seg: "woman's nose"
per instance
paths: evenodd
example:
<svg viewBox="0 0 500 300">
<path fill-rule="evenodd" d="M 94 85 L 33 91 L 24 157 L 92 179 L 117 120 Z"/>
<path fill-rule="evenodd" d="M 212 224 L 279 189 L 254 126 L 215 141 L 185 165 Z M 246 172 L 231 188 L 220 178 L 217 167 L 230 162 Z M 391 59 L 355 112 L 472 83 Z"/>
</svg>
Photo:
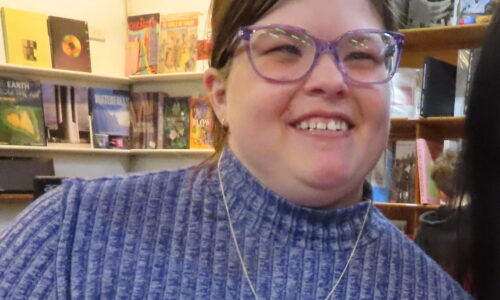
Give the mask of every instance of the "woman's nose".
<svg viewBox="0 0 500 300">
<path fill-rule="evenodd" d="M 317 61 L 306 78 L 304 85 L 305 92 L 311 95 L 325 97 L 337 97 L 345 94 L 346 88 L 347 87 L 342 73 L 335 61 L 333 55 L 329 53 L 324 53 L 319 56 Z"/>
</svg>

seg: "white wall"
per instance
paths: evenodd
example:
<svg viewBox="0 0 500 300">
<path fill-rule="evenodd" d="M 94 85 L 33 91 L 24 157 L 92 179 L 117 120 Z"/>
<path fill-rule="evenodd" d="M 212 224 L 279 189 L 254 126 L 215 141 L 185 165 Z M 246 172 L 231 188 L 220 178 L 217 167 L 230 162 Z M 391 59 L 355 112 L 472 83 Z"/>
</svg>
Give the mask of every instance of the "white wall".
<svg viewBox="0 0 500 300">
<path fill-rule="evenodd" d="M 63 0 L 0 0 L 0 6 L 42 13 L 49 15 L 70 18 L 87 21 L 89 26 L 89 32 L 91 37 L 90 46 L 92 69 L 92 73 L 96 74 L 112 76 L 124 76 L 125 46 L 127 29 L 125 0 L 85 0 L 81 1 Z M 104 37 L 104 41 L 92 39 L 95 37 Z"/>
</svg>

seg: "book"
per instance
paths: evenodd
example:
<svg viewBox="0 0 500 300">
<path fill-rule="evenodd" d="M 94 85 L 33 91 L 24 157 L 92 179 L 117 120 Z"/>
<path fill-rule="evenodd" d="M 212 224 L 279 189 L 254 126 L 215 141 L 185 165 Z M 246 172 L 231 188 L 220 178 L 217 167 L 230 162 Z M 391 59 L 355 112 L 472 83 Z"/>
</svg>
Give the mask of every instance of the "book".
<svg viewBox="0 0 500 300">
<path fill-rule="evenodd" d="M 0 144 L 21 145 L 45 145 L 45 135 L 43 119 L 43 113 L 41 93 L 41 87 L 39 82 L 15 80 L 7 78 L 0 78 Z"/>
<path fill-rule="evenodd" d="M 78 144 L 88 147 L 90 146 L 90 128 L 89 115 L 88 88 L 84 87 L 44 83 L 42 86 L 42 94 L 45 124 L 47 131 L 47 139 L 49 143 L 59 143 Z"/>
<path fill-rule="evenodd" d="M 199 13 L 184 13 L 180 14 L 168 14 L 161 19 L 159 73 L 190 72 L 196 71 L 196 67 L 198 44 L 198 19 Z"/>
<path fill-rule="evenodd" d="M 50 37 L 52 60 L 52 64 L 53 68 L 70 70 L 87 72 L 91 72 L 91 61 L 89 40 L 88 25 L 86 21 L 58 17 L 52 16 L 48 16 L 48 24 Z"/>
<path fill-rule="evenodd" d="M 4 43 L 5 48 L 6 62 L 13 64 L 50 68 L 52 67 L 49 37 L 47 26 L 47 16 L 43 14 L 21 10 L 3 7 L 1 11 Z"/>
<path fill-rule="evenodd" d="M 408 8 L 408 16 L 407 23 L 409 28 L 427 27 L 456 25 L 459 13 L 459 4 L 460 0 L 435 0 L 431 1 L 427 0 L 410 0 Z"/>
<path fill-rule="evenodd" d="M 153 14 L 149 14 L 130 16 L 127 18 L 128 24 L 128 41 L 126 46 L 127 68 L 130 73 L 125 75 L 146 74 L 156 74 L 158 69 L 158 47 L 160 16 L 157 12 Z M 138 53 L 138 57 L 134 57 L 134 53 Z"/>
<path fill-rule="evenodd" d="M 372 188 L 374 202 L 390 202 L 391 181 L 392 165 L 393 151 L 391 146 L 384 151 L 374 167 L 367 176 L 367 180 L 370 184 Z"/>
<path fill-rule="evenodd" d="M 95 88 L 89 88 L 89 95 L 90 111 L 92 123 L 93 144 L 95 148 L 106 148 L 123 149 L 128 148 L 128 143 L 130 126 L 129 107 L 129 91 Z"/>
<path fill-rule="evenodd" d="M 459 10 L 458 17 L 458 24 L 462 25 L 479 23 L 478 18 L 485 16 L 491 16 L 494 11 L 494 1 L 490 0 L 460 0 Z"/>
<path fill-rule="evenodd" d="M 424 117 L 445 116 L 453 116 L 454 112 L 455 91 L 456 83 L 456 74 L 457 68 L 453 65 L 443 61 L 430 57 L 425 57 L 424 62 L 421 99 L 420 104 L 420 116 Z"/>
<path fill-rule="evenodd" d="M 418 68 L 399 68 L 392 80 L 393 95 L 390 107 L 390 118 L 407 118 L 411 119 L 418 118 L 419 114 L 419 105 L 421 93 L 422 70 Z"/>
<path fill-rule="evenodd" d="M 190 124 L 189 141 L 190 139 L 189 148 L 192 149 L 213 149 L 212 135 L 214 124 L 214 116 L 209 100 L 205 97 L 195 97 L 190 99 Z"/>
<path fill-rule="evenodd" d="M 158 92 L 135 92 L 131 94 L 129 107 L 130 111 L 130 147 L 133 149 L 160 149 L 162 146 L 162 142 L 158 139 L 163 136 L 163 111 L 163 105 L 162 101 L 166 95 Z"/>
<path fill-rule="evenodd" d="M 163 148 L 168 149 L 189 149 L 189 135 L 190 129 L 189 125 L 190 119 L 190 112 L 189 97 L 169 97 L 165 99 L 164 108 L 163 130 L 164 134 L 163 141 Z"/>
<path fill-rule="evenodd" d="M 415 193 L 416 157 L 416 142 L 413 140 L 396 140 L 394 147 L 394 154 L 392 170 L 391 193 L 391 202 L 406 203 L 414 203 Z"/>
<path fill-rule="evenodd" d="M 417 138 L 416 141 L 417 163 L 418 173 L 419 190 L 420 198 L 420 204 L 434 204 L 438 205 L 440 203 L 439 198 L 438 190 L 434 181 L 431 177 L 431 174 L 433 166 L 433 162 L 434 158 L 432 153 L 442 153 L 442 145 L 439 143 L 421 138 Z"/>
<path fill-rule="evenodd" d="M 454 111 L 453 115 L 457 117 L 461 116 L 465 116 L 467 108 L 467 104 L 469 97 L 472 80 L 475 72 L 481 51 L 481 49 L 462 49 L 458 50 L 456 81 Z"/>
</svg>

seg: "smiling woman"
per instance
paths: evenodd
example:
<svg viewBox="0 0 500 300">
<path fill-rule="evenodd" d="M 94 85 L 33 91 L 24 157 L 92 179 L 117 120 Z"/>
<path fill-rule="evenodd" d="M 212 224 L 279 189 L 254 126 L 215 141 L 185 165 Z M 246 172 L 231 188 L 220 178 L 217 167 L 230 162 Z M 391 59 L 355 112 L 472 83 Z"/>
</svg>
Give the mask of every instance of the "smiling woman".
<svg viewBox="0 0 500 300">
<path fill-rule="evenodd" d="M 387 142 L 389 126 L 389 81 L 397 68 L 404 37 L 395 31 L 388 2 L 363 0 L 246 0 L 230 1 L 216 0 L 213 4 L 213 50 L 210 69 L 204 74 L 204 83 L 218 121 L 217 151 L 212 160 L 203 165 L 185 169 L 88 180 L 67 180 L 62 187 L 38 199 L 18 221 L 0 237 L 0 299 L 44 298 L 139 299 L 469 299 L 468 295 L 428 257 L 408 240 L 373 206 L 370 186 L 365 183 L 365 177 L 375 164 Z"/>
</svg>

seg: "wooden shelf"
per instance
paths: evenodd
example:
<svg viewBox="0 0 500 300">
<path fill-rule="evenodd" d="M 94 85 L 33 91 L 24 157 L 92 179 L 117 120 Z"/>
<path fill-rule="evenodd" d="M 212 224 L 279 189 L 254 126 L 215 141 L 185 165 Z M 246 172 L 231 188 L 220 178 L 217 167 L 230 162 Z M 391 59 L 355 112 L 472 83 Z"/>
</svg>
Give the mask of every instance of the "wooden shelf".
<svg viewBox="0 0 500 300">
<path fill-rule="evenodd" d="M 94 82 L 117 84 L 130 84 L 130 79 L 126 77 L 100 75 L 86 72 L 71 71 L 58 69 L 52 69 L 37 67 L 24 66 L 20 65 L 8 64 L 2 63 L 4 64 L 0 64 L 0 73 L 13 73 L 23 75 L 29 75 L 42 76 L 46 77 L 67 79 L 82 80 Z"/>
<path fill-rule="evenodd" d="M 441 27 L 420 28 L 401 30 L 405 37 L 405 43 L 401 63 L 401 67 L 408 67 L 419 68 L 423 67 L 424 56 L 431 56 L 448 62 L 453 64 L 457 64 L 457 49 L 478 48 L 481 44 L 489 24 L 474 24 L 472 25 L 449 26 Z"/>
<path fill-rule="evenodd" d="M 0 193 L 0 203 L 15 202 L 30 202 L 34 200 L 34 198 L 33 194 L 29 193 Z"/>
<path fill-rule="evenodd" d="M 410 236 L 414 236 L 418 227 L 419 223 L 419 218 L 421 214 L 427 211 L 439 209 L 439 205 L 425 205 L 406 203 L 375 203 L 375 206 L 388 218 L 394 220 L 402 220 L 406 221 L 406 229 L 405 233 Z"/>
<path fill-rule="evenodd" d="M 428 139 L 438 140 L 449 139 L 457 139 L 463 136 L 465 121 L 465 117 L 430 117 L 432 118 L 410 119 L 391 119 L 391 125 L 390 140 L 412 140 L 421 137 Z"/>
</svg>

